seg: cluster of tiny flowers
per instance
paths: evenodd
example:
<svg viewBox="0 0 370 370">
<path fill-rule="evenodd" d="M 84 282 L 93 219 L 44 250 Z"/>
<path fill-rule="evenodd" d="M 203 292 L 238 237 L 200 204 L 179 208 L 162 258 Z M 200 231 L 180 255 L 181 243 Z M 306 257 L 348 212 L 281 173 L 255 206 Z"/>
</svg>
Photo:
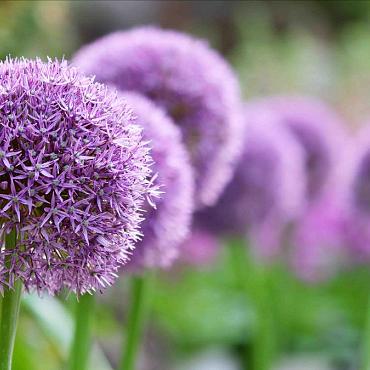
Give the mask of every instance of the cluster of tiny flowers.
<svg viewBox="0 0 370 370">
<path fill-rule="evenodd" d="M 74 63 L 86 73 L 95 75 L 98 80 L 104 83 L 110 83 L 122 90 L 136 91 L 146 96 L 165 109 L 182 131 L 184 141 L 191 155 L 197 191 L 195 195 L 197 208 L 214 204 L 232 175 L 234 163 L 239 153 L 242 126 L 240 117 L 241 100 L 238 81 L 231 68 L 218 53 L 213 50 L 204 42 L 181 33 L 149 27 L 145 27 L 129 31 L 113 33 L 82 48 L 74 58 Z"/>
<path fill-rule="evenodd" d="M 243 236 L 257 227 L 261 227 L 266 224 L 278 226 L 274 221 L 279 219 L 279 223 L 285 222 L 297 216 L 302 210 L 304 204 L 305 182 L 303 155 L 302 150 L 290 133 L 279 124 L 275 115 L 263 110 L 256 104 L 251 103 L 246 106 L 244 112 L 247 127 L 244 142 L 244 148 L 233 178 L 226 188 L 217 205 L 198 212 L 196 216 L 196 225 L 218 234 Z"/>
<path fill-rule="evenodd" d="M 47 60 L 8 59 L 0 63 L 0 236 L 2 243 L 0 254 L 0 289 L 13 284 L 15 279 L 20 279 L 27 289 L 45 290 L 53 294 L 65 287 L 80 294 L 104 288 L 115 280 L 118 268 L 127 261 L 128 252 L 140 236 L 138 229 L 142 220 L 141 207 L 146 198 L 157 194 L 150 181 L 152 163 L 148 148 L 142 140 L 141 128 L 133 124 L 132 112 L 115 94 L 102 85 L 82 76 L 64 61 Z M 4 242 L 6 234 L 12 231 L 17 233 L 17 242 L 14 248 L 7 248 Z"/>
<path fill-rule="evenodd" d="M 339 117 L 328 107 L 320 101 L 312 98 L 302 97 L 287 97 L 279 97 L 267 98 L 260 101 L 264 109 L 271 110 L 280 116 L 281 123 L 287 127 L 293 134 L 304 149 L 307 178 L 307 189 L 306 193 L 309 200 L 313 200 L 319 197 L 326 191 L 326 187 L 328 180 L 333 176 L 332 172 L 335 167 L 338 148 L 343 146 L 345 136 L 342 123 Z"/>
<path fill-rule="evenodd" d="M 142 269 L 147 267 L 152 268 L 156 267 L 163 268 L 169 267 L 178 256 L 180 245 L 188 234 L 192 217 L 194 192 L 193 175 L 189 156 L 181 140 L 181 132 L 162 109 L 143 96 L 135 93 L 130 92 L 123 95 L 126 100 L 137 115 L 137 123 L 142 126 L 144 139 L 150 143 L 152 156 L 154 161 L 153 171 L 159 176 L 155 179 L 155 184 L 159 184 L 164 193 L 156 203 L 156 209 L 147 205 L 147 212 L 142 226 L 143 238 L 137 245 L 130 261 L 130 267 L 139 274 Z"/>
</svg>

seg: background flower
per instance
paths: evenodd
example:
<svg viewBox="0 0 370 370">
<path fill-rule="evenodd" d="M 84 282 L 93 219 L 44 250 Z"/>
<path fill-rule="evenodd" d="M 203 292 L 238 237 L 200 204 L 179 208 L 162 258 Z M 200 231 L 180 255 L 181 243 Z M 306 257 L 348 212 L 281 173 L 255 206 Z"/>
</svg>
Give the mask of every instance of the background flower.
<svg viewBox="0 0 370 370">
<path fill-rule="evenodd" d="M 328 181 L 332 175 L 335 165 L 339 148 L 343 147 L 345 139 L 344 126 L 342 121 L 339 116 L 321 101 L 310 97 L 280 96 L 263 99 L 260 102 L 265 109 L 270 109 L 278 115 L 281 123 L 289 129 L 304 149 L 305 165 L 307 176 L 307 197 L 312 200 L 325 192 Z"/>
<path fill-rule="evenodd" d="M 273 113 L 265 110 L 258 104 L 250 103 L 244 108 L 244 117 L 246 128 L 243 151 L 233 178 L 227 186 L 216 206 L 197 212 L 195 224 L 219 235 L 238 236 L 244 237 L 247 232 L 255 233 L 264 230 L 264 241 L 272 246 L 277 243 L 275 230 L 280 229 L 279 225 L 284 224 L 295 217 L 302 211 L 304 204 L 305 177 L 302 150 L 290 133 L 283 126 L 279 125 L 279 117 Z"/>
<path fill-rule="evenodd" d="M 365 128 L 359 131 L 345 152 L 342 163 L 341 168 L 342 179 L 341 186 L 344 190 L 344 198 L 347 202 L 347 217 L 346 230 L 347 244 L 351 251 L 355 260 L 362 262 L 367 262 L 370 256 L 370 248 L 369 244 L 370 238 L 370 194 L 369 190 L 370 180 L 370 132 L 369 128 L 365 126 Z"/>
<path fill-rule="evenodd" d="M 155 209 L 147 205 L 146 219 L 142 225 L 142 232 L 144 236 L 133 253 L 132 264 L 135 268 L 156 267 L 169 267 L 178 255 L 180 244 L 188 234 L 192 216 L 194 196 L 193 174 L 189 156 L 181 141 L 181 132 L 162 109 L 143 96 L 135 93 L 124 93 L 124 97 L 133 108 L 137 118 L 136 122 L 144 128 L 143 134 L 145 139 L 149 142 L 152 149 L 151 153 L 155 163 L 153 170 L 159 175 L 154 182 L 161 185 L 163 192 L 161 198 L 157 203 Z"/>
<path fill-rule="evenodd" d="M 123 90 L 130 90 L 142 93 L 164 108 L 182 130 L 184 141 L 191 155 L 192 163 L 195 170 L 196 192 L 196 203 L 198 207 L 214 204 L 232 174 L 233 164 L 239 151 L 239 139 L 241 134 L 239 85 L 232 70 L 219 54 L 213 50 L 204 42 L 182 33 L 155 28 L 145 27 L 125 32 L 117 32 L 102 38 L 82 48 L 74 57 L 74 63 L 86 73 L 95 75 L 99 81 L 111 83 Z"/>
</svg>

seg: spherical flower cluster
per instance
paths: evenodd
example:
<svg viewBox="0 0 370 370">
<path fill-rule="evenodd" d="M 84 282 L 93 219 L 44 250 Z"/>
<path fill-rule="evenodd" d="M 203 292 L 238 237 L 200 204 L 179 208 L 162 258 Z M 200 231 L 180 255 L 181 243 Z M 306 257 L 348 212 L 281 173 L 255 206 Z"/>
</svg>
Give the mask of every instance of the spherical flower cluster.
<svg viewBox="0 0 370 370">
<path fill-rule="evenodd" d="M 188 234 L 192 216 L 194 192 L 193 177 L 189 156 L 181 140 L 181 135 L 180 131 L 162 109 L 143 96 L 135 93 L 124 93 L 124 97 L 137 115 L 137 123 L 144 128 L 143 133 L 145 140 L 149 141 L 152 149 L 151 153 L 155 163 L 152 170 L 159 175 L 154 182 L 160 184 L 164 193 L 156 205 L 156 209 L 148 205 L 147 209 L 146 218 L 142 225 L 143 238 L 137 245 L 130 262 L 134 270 L 147 267 L 169 267 L 179 254 L 180 245 Z"/>
<path fill-rule="evenodd" d="M 0 289 L 6 284 L 12 286 L 15 279 L 20 279 L 27 289 L 46 290 L 53 294 L 65 287 L 80 294 L 110 285 L 115 279 L 118 268 L 127 261 L 129 250 L 133 248 L 140 235 L 138 228 L 142 219 L 141 208 L 145 198 L 157 194 L 150 181 L 152 160 L 148 153 L 149 149 L 142 140 L 141 129 L 133 123 L 131 111 L 124 102 L 104 86 L 82 76 L 65 62 L 18 59 L 8 59 L 0 64 L 0 225 L 0 238 L 3 244 L 0 250 Z M 16 247 L 9 249 L 4 243 L 5 235 L 12 230 L 17 234 Z"/>
<path fill-rule="evenodd" d="M 336 161 L 338 148 L 342 147 L 345 136 L 342 123 L 338 116 L 328 107 L 320 101 L 312 98 L 298 97 L 275 97 L 265 99 L 260 102 L 266 109 L 270 109 L 277 113 L 280 117 L 281 123 L 290 129 L 304 149 L 305 157 L 305 163 L 307 175 L 307 197 L 312 200 L 318 197 L 325 192 L 328 179 L 332 176 L 332 172 Z"/>
<path fill-rule="evenodd" d="M 265 224 L 274 225 L 290 220 L 300 212 L 304 203 L 305 179 L 303 157 L 302 150 L 290 133 L 279 124 L 275 115 L 260 108 L 258 104 L 251 103 L 246 106 L 244 113 L 247 128 L 244 143 L 244 148 L 233 178 L 226 188 L 217 205 L 201 211 L 196 215 L 196 225 L 219 234 L 238 235 L 243 236 L 247 232 Z"/>
<path fill-rule="evenodd" d="M 232 175 L 234 162 L 239 152 L 241 131 L 239 86 L 234 73 L 222 57 L 213 50 L 204 42 L 177 32 L 146 27 L 124 32 L 114 33 L 82 48 L 74 58 L 74 63 L 87 73 L 95 75 L 99 81 L 113 84 L 121 90 L 136 91 L 145 95 L 165 109 L 182 131 L 184 141 L 191 155 L 196 185 L 196 208 L 214 204 Z"/>
</svg>

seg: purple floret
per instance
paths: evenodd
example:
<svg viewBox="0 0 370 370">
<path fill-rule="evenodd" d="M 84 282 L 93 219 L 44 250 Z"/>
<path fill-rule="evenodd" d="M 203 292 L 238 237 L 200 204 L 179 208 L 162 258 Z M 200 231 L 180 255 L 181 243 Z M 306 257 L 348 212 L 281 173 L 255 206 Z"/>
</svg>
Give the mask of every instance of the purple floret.
<svg viewBox="0 0 370 370">
<path fill-rule="evenodd" d="M 196 192 L 196 208 L 214 204 L 232 175 L 234 164 L 240 148 L 241 125 L 240 114 L 240 94 L 238 82 L 231 68 L 221 56 L 202 41 L 178 32 L 149 27 L 144 27 L 124 32 L 117 32 L 102 38 L 82 48 L 74 58 L 74 63 L 87 73 L 95 75 L 99 81 L 114 84 L 118 89 L 135 91 L 145 95 L 165 109 L 182 131 L 184 141 L 191 155 L 192 164 L 195 170 Z"/>
<path fill-rule="evenodd" d="M 165 268 L 170 266 L 178 256 L 180 245 L 188 234 L 192 216 L 194 192 L 193 175 L 189 156 L 181 140 L 181 132 L 163 110 L 148 99 L 141 95 L 134 93 L 124 93 L 123 96 L 132 107 L 137 117 L 137 123 L 143 127 L 144 139 L 150 142 L 152 156 L 155 163 L 153 169 L 158 175 L 154 183 L 159 183 L 164 193 L 156 204 L 156 209 L 147 205 L 146 218 L 142 225 L 143 238 L 137 245 L 130 262 L 130 266 L 138 272 L 147 267 L 154 267 Z"/>
<path fill-rule="evenodd" d="M 127 262 L 129 252 L 140 237 L 139 225 L 143 218 L 141 208 L 146 198 L 157 194 L 150 181 L 152 160 L 148 153 L 149 149 L 142 139 L 141 129 L 133 123 L 132 113 L 128 106 L 106 87 L 80 75 L 76 69 L 56 60 L 47 61 L 10 58 L 0 63 L 0 207 L 1 240 L 9 230 L 16 230 L 18 237 L 16 248 L 9 250 L 2 246 L 0 252 L 0 290 L 7 284 L 11 287 L 15 279 L 20 279 L 27 289 L 45 290 L 53 294 L 65 287 L 79 294 L 99 290 L 114 282 L 118 268 Z"/>
</svg>

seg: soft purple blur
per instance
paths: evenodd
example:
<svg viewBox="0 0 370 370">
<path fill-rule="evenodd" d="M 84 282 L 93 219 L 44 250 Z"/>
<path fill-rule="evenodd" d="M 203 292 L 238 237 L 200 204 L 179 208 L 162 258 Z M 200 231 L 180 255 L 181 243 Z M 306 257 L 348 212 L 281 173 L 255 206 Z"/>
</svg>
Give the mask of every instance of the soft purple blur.
<svg viewBox="0 0 370 370">
<path fill-rule="evenodd" d="M 147 205 L 145 219 L 142 225 L 143 238 L 138 244 L 131 258 L 130 267 L 138 271 L 147 267 L 169 267 L 179 254 L 180 245 L 188 235 L 194 204 L 194 180 L 189 156 L 181 140 L 181 132 L 174 124 L 170 117 L 159 107 L 144 96 L 127 91 L 123 96 L 132 108 L 137 116 L 136 123 L 144 128 L 143 133 L 144 139 L 150 143 L 152 156 L 154 161 L 153 171 L 159 176 L 154 182 L 160 184 L 163 193 L 156 203 L 156 209 Z"/>
<path fill-rule="evenodd" d="M 277 239 L 280 235 L 281 225 L 286 223 L 293 219 L 302 212 L 305 202 L 304 192 L 306 183 L 302 150 L 294 138 L 284 127 L 280 125 L 275 114 L 265 110 L 258 104 L 251 103 L 246 105 L 244 112 L 246 131 L 244 141 L 244 148 L 233 178 L 226 188 L 217 205 L 204 210 L 197 213 L 195 224 L 218 235 L 243 237 L 249 232 L 254 234 L 257 239 L 264 240 L 266 244 L 276 249 Z M 257 235 L 263 230 L 263 234 Z"/>
<path fill-rule="evenodd" d="M 98 81 L 113 84 L 120 89 L 134 91 L 144 94 L 165 109 L 182 131 L 184 141 L 190 153 L 195 172 L 196 190 L 195 196 L 197 208 L 214 204 L 232 175 L 234 164 L 240 148 L 240 138 L 242 134 L 242 126 L 240 117 L 241 101 L 238 81 L 233 71 L 224 59 L 205 42 L 182 33 L 151 27 L 145 27 L 123 32 L 117 32 L 104 37 L 80 49 L 74 57 L 74 63 L 86 73 L 95 75 Z"/>
</svg>

